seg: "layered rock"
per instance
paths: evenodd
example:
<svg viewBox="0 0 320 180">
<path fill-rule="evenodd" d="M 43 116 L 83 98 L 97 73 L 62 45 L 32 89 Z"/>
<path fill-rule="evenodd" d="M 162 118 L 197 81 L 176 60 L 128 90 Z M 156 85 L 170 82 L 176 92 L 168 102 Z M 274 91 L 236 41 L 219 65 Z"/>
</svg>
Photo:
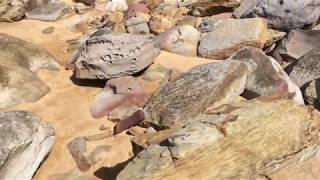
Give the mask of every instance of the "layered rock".
<svg viewBox="0 0 320 180">
<path fill-rule="evenodd" d="M 243 0 L 240 7 L 234 13 L 236 17 L 240 18 L 263 17 L 268 19 L 268 22 L 273 28 L 281 30 L 289 31 L 293 29 L 301 28 L 307 25 L 311 25 L 317 22 L 319 18 L 320 14 L 320 5 L 318 0 L 296 0 L 293 4 L 291 0 Z"/>
<path fill-rule="evenodd" d="M 159 42 L 161 49 L 171 52 L 184 55 L 187 56 L 197 56 L 197 50 L 198 44 L 201 34 L 198 30 L 191 26 L 187 25 L 181 25 L 162 33 L 158 35 L 156 41 Z"/>
<path fill-rule="evenodd" d="M 92 37 L 83 44 L 74 58 L 73 62 L 76 66 L 75 73 L 77 78 L 86 79 L 108 79 L 122 77 L 132 75 L 141 71 L 150 65 L 153 61 L 160 53 L 160 49 L 154 40 L 153 36 L 149 35 L 128 34 L 120 33 L 111 33 Z"/>
<path fill-rule="evenodd" d="M 263 48 L 269 36 L 267 27 L 267 23 L 264 19 L 258 18 L 253 18 L 251 19 L 245 19 L 241 20 L 227 19 L 219 21 L 216 21 L 213 25 L 212 31 L 202 36 L 198 49 L 199 56 L 211 59 L 224 59 L 229 57 L 235 52 L 245 47 L 252 47 Z"/>
<path fill-rule="evenodd" d="M 33 175 L 41 163 L 51 150 L 53 146 L 55 137 L 54 136 L 54 130 L 46 124 L 41 122 L 39 118 L 33 114 L 27 112 L 21 111 L 14 112 L 8 112 L 0 113 L 0 179 L 32 179 Z"/>
</svg>

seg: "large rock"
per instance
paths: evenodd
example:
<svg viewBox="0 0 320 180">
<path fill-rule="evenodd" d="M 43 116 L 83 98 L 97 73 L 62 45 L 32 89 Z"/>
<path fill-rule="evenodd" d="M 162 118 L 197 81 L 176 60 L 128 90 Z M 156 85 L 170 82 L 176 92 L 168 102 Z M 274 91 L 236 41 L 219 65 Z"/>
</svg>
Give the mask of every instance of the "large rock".
<svg viewBox="0 0 320 180">
<path fill-rule="evenodd" d="M 237 61 L 229 61 L 225 62 L 200 65 L 193 68 L 176 79 L 166 85 L 152 96 L 145 108 L 146 118 L 145 122 L 161 127 L 171 127 L 177 125 L 183 125 L 190 121 L 193 121 L 194 117 L 204 112 L 209 108 L 214 108 L 231 102 L 243 92 L 245 87 L 247 76 L 250 74 L 249 69 L 246 63 Z"/>
<path fill-rule="evenodd" d="M 221 20 L 216 22 L 212 31 L 206 34 L 201 38 L 198 50 L 199 56 L 212 59 L 223 59 L 227 58 L 232 55 L 236 51 L 248 46 L 252 47 L 263 48 L 267 40 L 269 35 L 267 27 L 267 23 L 265 19 L 259 18 L 254 18 L 250 19 L 244 19 L 240 20 L 230 19 Z"/>
<path fill-rule="evenodd" d="M 316 48 L 320 48 L 320 43 L 319 45 L 320 37 L 320 30 L 292 30 L 287 36 L 287 37 L 282 40 L 276 48 L 273 53 L 273 57 L 279 61 L 279 62 L 286 61 L 296 61 L 309 51 Z"/>
<path fill-rule="evenodd" d="M 161 49 L 171 52 L 184 55 L 187 56 L 197 56 L 197 50 L 198 44 L 201 34 L 198 30 L 193 27 L 189 25 L 181 25 L 162 33 L 157 36 L 157 42 L 159 42 Z"/>
<path fill-rule="evenodd" d="M 207 135 L 199 136 L 190 135 L 189 141 L 198 136 L 198 142 L 208 142 L 201 145 L 194 144 L 199 148 L 193 150 L 178 159 L 169 146 L 160 146 L 154 145 L 149 147 L 137 155 L 120 173 L 117 177 L 118 180 L 153 179 L 153 180 L 164 179 L 256 179 L 271 179 L 272 175 L 283 168 L 293 166 L 316 156 L 320 143 L 319 137 L 320 121 L 320 113 L 313 109 L 303 106 L 298 105 L 290 100 L 257 100 L 253 101 L 241 101 L 230 104 L 228 108 L 208 114 L 198 114 L 196 118 L 198 122 L 207 123 L 207 127 L 217 128 L 221 134 L 219 138 L 213 140 L 217 133 L 211 132 L 212 136 L 209 141 Z M 190 128 L 184 128 L 189 134 L 196 134 L 198 129 Z M 178 134 L 183 137 L 186 133 L 181 134 L 177 133 L 173 138 L 179 138 Z"/>
<path fill-rule="evenodd" d="M 239 18 L 258 17 L 262 17 L 267 18 L 269 23 L 273 28 L 281 30 L 289 31 L 293 29 L 301 28 L 307 25 L 311 25 L 317 22 L 320 15 L 320 7 L 319 0 L 297 0 L 293 2 L 290 0 L 243 0 L 240 7 L 234 12 L 235 16 Z"/>
<path fill-rule="evenodd" d="M 23 19 L 24 16 L 27 8 L 27 4 L 29 0 L 1 0 L 0 3 L 0 22 L 2 21 L 7 22 L 18 21 L 22 19 Z"/>
<path fill-rule="evenodd" d="M 45 21 L 55 21 L 65 13 L 67 9 L 67 7 L 65 3 L 60 1 L 53 1 L 46 4 L 42 5 L 33 9 L 26 13 L 26 15 L 27 19 L 31 19 Z"/>
<path fill-rule="evenodd" d="M 256 48 L 249 48 L 245 48 L 235 53 L 229 60 L 235 60 L 247 62 L 252 72 L 248 77 L 245 89 L 249 91 L 243 96 L 256 96 L 254 95 L 263 96 L 291 96 L 296 102 L 300 104 L 304 104 L 302 94 L 299 87 L 293 82 L 291 80 L 286 73 L 278 63 L 275 59 L 264 54 L 264 52 Z"/>
<path fill-rule="evenodd" d="M 15 112 L 10 112 L 0 113 L 0 179 L 9 180 L 25 180 L 32 179 L 33 175 L 41 163 L 51 150 L 53 146 L 55 137 L 54 136 L 54 130 L 50 127 L 44 123 L 40 121 L 38 117 L 30 113 L 22 111 Z"/>
<path fill-rule="evenodd" d="M 108 79 L 122 77 L 135 74 L 141 71 L 150 65 L 153 61 L 160 53 L 160 49 L 154 41 L 153 36 L 149 35 L 128 34 L 122 33 L 110 33 L 90 38 L 83 44 L 74 58 L 73 62 L 76 66 L 75 74 L 77 78 L 86 79 Z"/>
</svg>

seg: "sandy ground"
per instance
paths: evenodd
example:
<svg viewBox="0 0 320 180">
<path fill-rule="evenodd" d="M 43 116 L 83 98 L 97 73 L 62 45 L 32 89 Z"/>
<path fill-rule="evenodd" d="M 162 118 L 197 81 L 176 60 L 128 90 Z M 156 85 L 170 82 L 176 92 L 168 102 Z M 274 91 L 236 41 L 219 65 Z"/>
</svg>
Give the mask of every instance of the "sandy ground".
<svg viewBox="0 0 320 180">
<path fill-rule="evenodd" d="M 108 138 L 95 142 L 88 143 L 89 148 L 99 145 L 106 145 L 111 146 L 111 150 L 101 158 L 102 160 L 87 172 L 80 172 L 77 168 L 65 145 L 75 137 L 99 134 L 108 132 L 99 130 L 100 125 L 105 125 L 111 129 L 114 125 L 105 118 L 98 120 L 93 119 L 89 112 L 89 107 L 96 93 L 100 91 L 102 87 L 86 86 L 80 86 L 71 81 L 72 71 L 64 70 L 64 65 L 71 60 L 72 54 L 67 52 L 67 45 L 66 41 L 81 36 L 81 32 L 71 31 L 67 26 L 82 19 L 101 15 L 101 11 L 96 10 L 83 15 L 76 15 L 54 22 L 43 22 L 31 20 L 24 20 L 14 23 L 0 23 L 0 32 L 16 36 L 45 48 L 54 55 L 62 66 L 60 72 L 42 71 L 38 73 L 39 77 L 45 81 L 50 86 L 51 90 L 46 96 L 37 102 L 33 103 L 23 104 L 4 111 L 13 110 L 26 110 L 37 114 L 46 122 L 55 129 L 56 135 L 56 143 L 51 153 L 34 176 L 35 180 L 52 179 L 113 179 L 118 169 L 121 168 L 121 163 L 130 158 L 131 154 L 131 146 L 128 135 L 123 134 Z M 155 64 L 159 64 L 171 68 L 176 68 L 184 72 L 195 65 L 212 62 L 204 59 L 187 57 L 166 52 L 162 52 L 160 56 L 156 59 Z M 40 31 L 50 26 L 56 27 L 52 34 L 44 34 Z M 145 85 L 150 91 L 156 89 L 151 85 Z"/>
</svg>

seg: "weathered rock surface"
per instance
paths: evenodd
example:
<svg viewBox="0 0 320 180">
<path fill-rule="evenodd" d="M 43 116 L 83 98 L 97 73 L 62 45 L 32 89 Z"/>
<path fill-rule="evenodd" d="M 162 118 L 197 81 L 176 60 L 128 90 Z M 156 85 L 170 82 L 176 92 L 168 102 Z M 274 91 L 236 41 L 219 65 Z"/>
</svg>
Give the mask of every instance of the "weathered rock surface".
<svg viewBox="0 0 320 180">
<path fill-rule="evenodd" d="M 293 29 L 299 28 L 316 23 L 320 15 L 320 5 L 318 0 L 296 0 L 294 3 L 290 0 L 243 0 L 240 7 L 234 13 L 236 17 L 241 18 L 258 17 L 262 17 L 267 18 L 269 23 L 273 28 L 281 30 L 289 31 Z"/>
<path fill-rule="evenodd" d="M 27 19 L 31 19 L 45 21 L 55 21 L 60 17 L 66 12 L 67 7 L 65 3 L 60 1 L 53 1 L 33 9 L 26 13 L 26 15 Z"/>
<path fill-rule="evenodd" d="M 128 7 L 126 0 L 110 0 L 107 5 L 106 7 L 106 11 L 109 13 L 117 11 L 125 11 L 129 8 Z"/>
<path fill-rule="evenodd" d="M 28 0 L 1 0 L 0 5 L 0 22 L 2 21 L 7 22 L 18 21 L 22 19 L 24 17 L 27 7 Z"/>
<path fill-rule="evenodd" d="M 205 112 L 207 108 L 211 107 L 212 109 L 221 105 L 226 104 L 231 102 L 244 91 L 247 77 L 250 73 L 246 63 L 237 61 L 229 61 L 225 62 L 200 65 L 193 68 L 176 79 L 166 85 L 152 96 L 144 109 L 146 113 L 146 122 L 161 127 L 171 127 L 177 125 L 183 125 L 190 121 L 193 121 L 194 117 Z"/>
<path fill-rule="evenodd" d="M 273 53 L 273 57 L 279 61 L 279 62 L 286 61 L 295 61 L 302 57 L 305 54 L 311 50 L 316 48 L 320 48 L 320 44 L 318 43 L 320 40 L 320 30 L 293 30 L 288 34 L 286 38 L 282 40 Z"/>
<path fill-rule="evenodd" d="M 290 78 L 300 87 L 313 80 L 318 79 L 320 78 L 320 48 L 316 48 L 308 52 L 304 55 L 295 63 L 294 63 L 289 67 L 288 68 L 288 72 L 290 68 L 291 70 L 289 73 Z"/>
<path fill-rule="evenodd" d="M 268 32 L 266 20 L 261 18 L 253 18 L 249 19 L 245 19 L 239 20 L 229 19 L 221 20 L 216 22 L 212 31 L 206 34 L 201 38 L 200 43 L 198 48 L 198 52 L 201 57 L 212 59 L 223 59 L 227 58 L 237 51 L 245 47 L 252 47 L 263 48 L 268 38 Z"/>
<path fill-rule="evenodd" d="M 150 65 L 153 61 L 160 53 L 160 49 L 154 40 L 153 36 L 149 35 L 128 34 L 120 33 L 111 33 L 89 38 L 82 46 L 74 58 L 73 62 L 76 67 L 75 73 L 77 78 L 84 79 L 108 79 L 122 77 L 132 75 L 141 71 Z"/>
<path fill-rule="evenodd" d="M 133 17 L 129 19 L 125 22 L 126 28 L 129 33 L 138 34 L 149 34 L 150 32 L 149 25 L 148 27 L 147 22 L 145 18 L 141 17 Z"/>
<path fill-rule="evenodd" d="M 307 104 L 313 106 L 317 109 L 319 110 L 320 108 L 320 83 L 319 79 L 317 79 L 310 82 L 311 83 L 306 84 L 306 87 L 304 87 L 303 92 L 304 98 Z"/>
<path fill-rule="evenodd" d="M 314 150 L 319 146 L 320 113 L 310 108 L 298 105 L 289 100 L 262 101 L 256 100 L 254 101 L 244 101 L 232 103 L 227 110 L 221 111 L 211 112 L 211 114 L 197 114 L 198 122 L 208 121 L 212 122 L 210 127 L 217 127 L 223 136 L 222 138 L 211 142 L 191 153 L 179 159 L 172 157 L 170 147 L 153 145 L 143 151 L 119 173 L 117 180 L 132 179 L 236 179 L 253 179 L 271 177 L 275 172 L 298 162 L 302 162 L 315 156 Z M 190 129 L 189 133 L 193 133 Z"/>
<path fill-rule="evenodd" d="M 187 56 L 197 56 L 197 50 L 198 44 L 201 34 L 198 30 L 193 27 L 189 25 L 181 25 L 162 33 L 157 36 L 156 40 L 160 45 L 161 49 L 164 50 L 175 53 L 180 54 Z"/>
<path fill-rule="evenodd" d="M 240 5 L 241 0 L 198 0 L 192 1 L 189 0 L 185 1 L 181 1 L 185 3 L 180 5 L 192 5 L 192 14 L 196 16 L 209 16 L 213 14 L 215 9 L 215 8 L 224 7 L 236 7 Z"/>
<path fill-rule="evenodd" d="M 300 104 L 304 104 L 302 94 L 299 87 L 293 82 L 291 80 L 286 73 L 278 63 L 273 58 L 266 55 L 260 50 L 256 48 L 245 48 L 235 53 L 229 60 L 237 60 L 247 62 L 252 72 L 248 77 L 246 85 L 246 90 L 250 91 L 250 95 L 255 94 L 253 95 L 266 96 L 291 96 L 296 102 Z"/>
<path fill-rule="evenodd" d="M 41 163 L 51 150 L 53 146 L 55 137 L 54 136 L 54 130 L 46 124 L 42 123 L 38 117 L 30 113 L 22 111 L 17 111 L 15 112 L 10 112 L 0 113 L 0 179 L 32 179 L 33 175 Z"/>
</svg>

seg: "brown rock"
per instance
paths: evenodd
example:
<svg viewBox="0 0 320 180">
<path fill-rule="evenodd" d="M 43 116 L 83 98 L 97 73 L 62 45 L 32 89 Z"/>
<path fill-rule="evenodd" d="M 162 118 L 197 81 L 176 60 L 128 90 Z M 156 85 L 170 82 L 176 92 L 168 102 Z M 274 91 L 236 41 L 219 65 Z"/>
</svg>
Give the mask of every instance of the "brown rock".
<svg viewBox="0 0 320 180">
<path fill-rule="evenodd" d="M 56 27 L 51 26 L 49 27 L 48 27 L 42 30 L 42 33 L 45 34 L 50 34 L 54 32 L 55 28 Z"/>
</svg>

